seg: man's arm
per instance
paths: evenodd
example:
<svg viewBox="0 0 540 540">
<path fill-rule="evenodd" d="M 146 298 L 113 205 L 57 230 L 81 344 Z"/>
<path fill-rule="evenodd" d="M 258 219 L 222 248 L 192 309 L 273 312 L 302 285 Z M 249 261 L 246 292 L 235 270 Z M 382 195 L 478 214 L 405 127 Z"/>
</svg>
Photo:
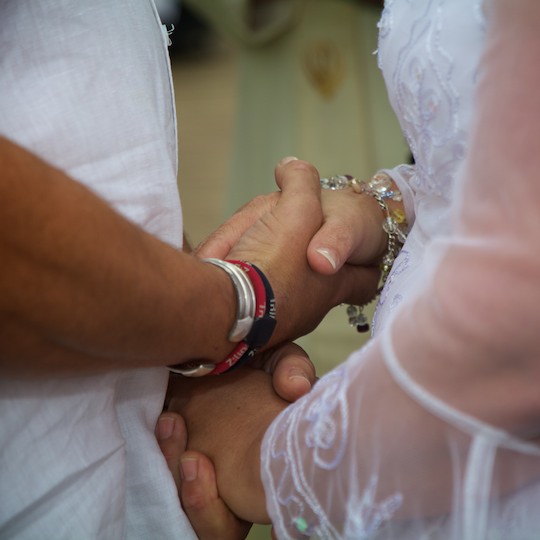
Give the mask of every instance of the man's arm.
<svg viewBox="0 0 540 540">
<path fill-rule="evenodd" d="M 234 291 L 228 276 L 221 270 L 162 242 L 122 217 L 90 191 L 64 174 L 6 139 L 0 139 L 0 251 L 2 263 L 0 270 L 0 356 L 2 372 L 23 375 L 59 371 L 69 373 L 143 366 L 174 364 L 198 358 L 219 362 L 234 348 L 226 338 L 235 318 L 236 304 Z M 330 308 L 356 293 L 363 301 L 373 293 L 366 281 L 375 288 L 377 275 L 373 270 L 347 269 L 335 276 L 319 276 L 310 270 L 305 256 L 307 244 L 322 222 L 317 172 L 303 161 L 285 165 L 282 194 L 277 205 L 248 231 L 232 255 L 255 263 L 264 271 L 274 288 L 279 322 L 269 346 L 297 337 L 314 327 Z"/>
<path fill-rule="evenodd" d="M 0 222 L 1 277 L 0 282 L 0 347 L 3 371 L 19 370 L 20 352 L 24 352 L 27 372 L 51 368 L 40 363 L 55 358 L 55 369 L 77 369 L 72 361 L 80 357 L 82 370 L 174 363 L 200 355 L 217 361 L 228 353 L 231 346 L 226 337 L 233 322 L 235 309 L 234 292 L 228 277 L 221 271 L 167 245 L 126 220 L 86 188 L 18 146 L 0 138 L 0 199 L 2 203 Z M 211 305 L 212 309 L 200 309 L 200 305 Z"/>
</svg>

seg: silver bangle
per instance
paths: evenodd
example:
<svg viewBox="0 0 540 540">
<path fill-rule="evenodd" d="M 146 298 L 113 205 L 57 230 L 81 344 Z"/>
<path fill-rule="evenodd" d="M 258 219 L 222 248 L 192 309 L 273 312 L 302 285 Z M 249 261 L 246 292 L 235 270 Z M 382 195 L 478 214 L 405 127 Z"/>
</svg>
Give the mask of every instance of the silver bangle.
<svg viewBox="0 0 540 540">
<path fill-rule="evenodd" d="M 206 375 L 210 373 L 215 369 L 215 365 L 211 363 L 200 362 L 198 361 L 194 361 L 183 364 L 168 366 L 169 371 L 176 374 L 182 375 L 186 377 L 201 377 Z"/>
<path fill-rule="evenodd" d="M 212 258 L 206 258 L 201 261 L 217 266 L 226 272 L 230 277 L 234 287 L 237 299 L 237 310 L 235 322 L 229 333 L 228 337 L 229 341 L 237 343 L 243 340 L 249 333 L 253 326 L 255 318 L 256 301 L 255 292 L 248 276 L 242 269 L 232 263 L 218 259 Z M 216 365 L 212 363 L 196 360 L 187 363 L 168 366 L 169 371 L 188 377 L 199 377 L 204 376 L 214 371 Z"/>
<path fill-rule="evenodd" d="M 255 292 L 249 278 L 243 270 L 234 264 L 223 260 L 212 258 L 204 258 L 203 261 L 217 266 L 225 271 L 230 277 L 236 292 L 237 302 L 237 307 L 236 320 L 228 335 L 229 341 L 237 343 L 243 340 L 248 334 L 253 326 L 255 314 L 256 304 Z"/>
</svg>

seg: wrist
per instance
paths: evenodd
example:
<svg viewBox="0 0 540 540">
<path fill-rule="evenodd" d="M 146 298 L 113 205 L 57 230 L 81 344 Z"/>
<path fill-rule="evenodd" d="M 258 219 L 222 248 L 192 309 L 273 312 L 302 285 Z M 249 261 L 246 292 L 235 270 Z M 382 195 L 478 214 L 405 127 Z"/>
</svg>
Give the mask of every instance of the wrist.
<svg viewBox="0 0 540 540">
<path fill-rule="evenodd" d="M 270 524 L 271 522 L 267 509 L 266 498 L 261 472 L 261 454 L 262 442 L 267 429 L 283 408 L 278 408 L 258 417 L 256 422 L 252 422 L 244 431 L 253 434 L 253 438 L 246 446 L 234 465 L 229 464 L 226 468 L 230 473 L 223 485 L 232 487 L 232 492 L 222 494 L 231 510 L 240 518 L 253 523 L 264 524 Z"/>
<path fill-rule="evenodd" d="M 198 377 L 211 374 L 216 375 L 223 373 L 244 364 L 253 357 L 260 348 L 268 344 L 276 326 L 276 311 L 274 295 L 271 285 L 262 271 L 253 264 L 243 261 L 232 260 L 226 261 L 210 258 L 203 261 L 219 268 L 228 276 L 235 292 L 236 304 L 236 316 L 228 334 L 228 342 L 236 344 L 226 357 L 218 363 L 196 361 L 169 366 L 170 371 L 189 377 Z"/>
<path fill-rule="evenodd" d="M 375 258 L 373 262 L 377 262 L 380 270 L 380 284 L 377 290 L 377 295 L 382 291 L 394 263 L 406 239 L 407 231 L 407 226 L 402 194 L 393 179 L 385 172 L 379 172 L 367 181 L 359 181 L 351 175 L 339 175 L 328 178 L 321 178 L 321 188 L 329 190 L 341 190 L 350 188 L 366 202 L 365 196 L 371 198 L 379 207 L 377 213 L 372 201 L 370 216 L 374 216 L 375 221 L 380 223 L 378 238 L 375 242 L 379 246 L 374 250 Z M 350 325 L 356 327 L 359 332 L 366 332 L 369 328 L 368 320 L 362 309 L 368 304 L 361 305 L 351 305 L 346 309 Z M 386 239 L 386 247 L 381 251 L 381 236 Z M 367 233 L 367 238 L 371 237 L 371 234 Z M 371 253 L 368 248 L 366 253 Z M 367 230 L 372 230 L 368 226 Z"/>
<path fill-rule="evenodd" d="M 403 198 L 396 184 L 388 174 L 383 172 L 377 172 L 369 181 L 360 183 L 353 179 L 351 180 L 353 189 L 359 193 L 364 193 L 372 197 L 378 204 L 383 214 L 384 219 L 382 228 L 387 236 L 387 246 L 380 265 L 382 275 L 381 277 L 383 286 L 387 278 L 395 260 L 405 242 L 406 238 L 407 223 L 403 205 Z"/>
<path fill-rule="evenodd" d="M 362 200 L 362 210 L 365 221 L 364 228 L 366 232 L 365 237 L 365 241 L 367 245 L 363 246 L 365 255 L 364 263 L 368 266 L 379 266 L 387 250 L 388 242 L 388 236 L 383 228 L 384 220 L 385 217 L 378 203 L 373 197 L 366 193 L 355 195 Z"/>
<path fill-rule="evenodd" d="M 252 443 L 246 448 L 246 452 L 239 461 L 235 469 L 235 482 L 230 485 L 235 486 L 233 499 L 229 501 L 231 509 L 236 515 L 249 522 L 261 524 L 270 524 L 271 522 L 267 511 L 266 498 L 261 476 L 261 449 L 263 434 L 271 421 L 270 419 L 261 434 L 256 436 Z M 238 487 L 238 471 L 244 471 L 244 479 Z M 260 428 L 261 424 L 258 422 L 257 426 L 253 426 L 254 429 Z"/>
</svg>

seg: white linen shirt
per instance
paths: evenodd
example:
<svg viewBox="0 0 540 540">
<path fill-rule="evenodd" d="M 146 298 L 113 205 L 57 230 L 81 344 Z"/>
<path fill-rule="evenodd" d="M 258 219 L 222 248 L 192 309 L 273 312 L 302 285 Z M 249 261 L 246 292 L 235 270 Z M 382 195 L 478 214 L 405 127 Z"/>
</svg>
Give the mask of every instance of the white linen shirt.
<svg viewBox="0 0 540 540">
<path fill-rule="evenodd" d="M 91 2 L 70 0 L 3 0 L 0 4 L 0 132 L 91 188 L 129 219 L 179 249 L 182 241 L 181 211 L 176 182 L 177 162 L 176 123 L 167 47 L 167 36 L 151 0 L 95 0 Z M 163 404 L 169 372 L 163 367 L 60 379 L 20 380 L 0 379 L 0 537 L 23 539 L 68 539 L 167 538 L 196 539 L 180 506 L 174 484 L 154 437 L 154 426 Z"/>
</svg>

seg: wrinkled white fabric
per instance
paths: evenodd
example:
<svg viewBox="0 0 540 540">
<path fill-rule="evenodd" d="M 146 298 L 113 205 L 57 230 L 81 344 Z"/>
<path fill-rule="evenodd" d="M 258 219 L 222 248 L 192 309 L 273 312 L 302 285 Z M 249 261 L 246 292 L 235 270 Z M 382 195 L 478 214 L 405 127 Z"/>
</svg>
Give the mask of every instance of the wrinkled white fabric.
<svg viewBox="0 0 540 540">
<path fill-rule="evenodd" d="M 151 0 L 99 0 L 88 2 L 65 0 L 1 0 L 0 7 L 0 132 L 63 170 L 99 194 L 127 217 L 174 246 L 181 247 L 182 231 L 180 206 L 176 182 L 177 161 L 175 115 L 167 48 L 167 37 Z M 23 539 L 103 539 L 196 538 L 180 507 L 174 483 L 152 433 L 162 407 L 169 374 L 165 368 L 110 373 L 106 375 L 33 381 L 0 380 L 0 537 Z"/>
<path fill-rule="evenodd" d="M 538 210 L 540 157 L 537 147 L 540 138 L 539 61 L 540 4 L 535 0 L 387 0 L 380 24 L 379 60 L 393 105 L 417 162 L 414 169 L 399 167 L 391 172 L 405 192 L 408 216 L 415 219 L 408 239 L 381 296 L 374 337 L 368 345 L 318 382 L 311 393 L 284 411 L 270 426 L 263 442 L 261 468 L 270 513 L 279 538 L 434 540 L 534 540 L 540 538 L 540 446 L 535 444 L 539 424 L 537 401 L 539 301 L 540 256 L 535 248 L 540 219 Z"/>
</svg>

